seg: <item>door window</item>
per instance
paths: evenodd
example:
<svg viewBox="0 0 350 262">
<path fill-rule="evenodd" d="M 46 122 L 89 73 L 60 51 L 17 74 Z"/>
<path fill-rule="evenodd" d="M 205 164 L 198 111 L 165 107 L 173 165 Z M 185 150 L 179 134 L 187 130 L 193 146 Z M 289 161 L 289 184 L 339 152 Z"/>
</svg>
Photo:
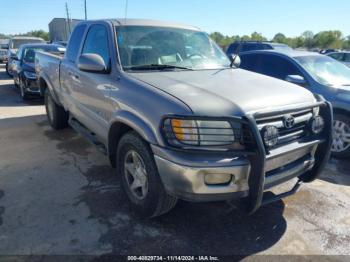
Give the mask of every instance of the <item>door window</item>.
<svg viewBox="0 0 350 262">
<path fill-rule="evenodd" d="M 350 62 L 350 53 L 346 53 L 345 55 L 344 53 L 344 62 Z"/>
<path fill-rule="evenodd" d="M 76 61 L 78 54 L 80 46 L 86 27 L 86 25 L 82 24 L 84 25 L 78 25 L 74 30 L 70 38 L 66 53 L 66 56 L 69 61 L 74 62 Z"/>
<path fill-rule="evenodd" d="M 109 66 L 110 62 L 109 48 L 108 41 L 108 32 L 105 26 L 101 25 L 94 25 L 90 27 L 90 28 L 85 41 L 82 54 L 87 54 L 87 53 L 100 55 L 103 59 L 106 65 Z"/>
<path fill-rule="evenodd" d="M 273 77 L 283 80 L 285 80 L 288 75 L 298 75 L 303 76 L 298 68 L 290 61 L 284 58 L 274 55 L 261 55 L 259 66 L 257 71 L 260 73 Z"/>
<path fill-rule="evenodd" d="M 335 53 L 328 55 L 334 59 L 339 60 L 337 61 L 342 61 L 343 57 L 343 53 Z"/>
</svg>

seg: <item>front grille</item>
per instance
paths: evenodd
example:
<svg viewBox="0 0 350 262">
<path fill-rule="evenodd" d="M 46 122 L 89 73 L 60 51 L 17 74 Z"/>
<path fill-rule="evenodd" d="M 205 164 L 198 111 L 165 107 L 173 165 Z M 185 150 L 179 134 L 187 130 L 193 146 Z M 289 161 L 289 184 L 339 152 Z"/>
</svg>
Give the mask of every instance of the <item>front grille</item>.
<svg viewBox="0 0 350 262">
<path fill-rule="evenodd" d="M 276 147 L 291 143 L 300 139 L 304 138 L 309 135 L 308 126 L 308 121 L 312 118 L 314 110 L 310 108 L 305 110 L 293 112 L 288 114 L 282 115 L 280 114 L 266 117 L 256 118 L 256 122 L 260 131 L 266 126 L 274 126 L 278 128 L 279 133 L 278 142 Z M 290 116 L 294 118 L 294 125 L 289 128 L 286 127 L 284 121 L 287 116 L 290 117 Z"/>
</svg>

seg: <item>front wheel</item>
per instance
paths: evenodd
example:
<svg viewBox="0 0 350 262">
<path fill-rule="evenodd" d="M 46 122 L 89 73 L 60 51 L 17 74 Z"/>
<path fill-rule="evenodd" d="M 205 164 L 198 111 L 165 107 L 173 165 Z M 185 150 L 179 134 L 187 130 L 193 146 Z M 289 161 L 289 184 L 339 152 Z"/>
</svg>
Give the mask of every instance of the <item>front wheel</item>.
<svg viewBox="0 0 350 262">
<path fill-rule="evenodd" d="M 342 114 L 334 114 L 333 134 L 332 155 L 337 158 L 343 158 L 350 157 L 350 118 Z"/>
<path fill-rule="evenodd" d="M 29 97 L 26 91 L 26 87 L 24 82 L 21 80 L 19 80 L 19 82 L 20 94 L 23 101 L 28 100 Z"/>
<path fill-rule="evenodd" d="M 135 132 L 129 132 L 121 138 L 118 146 L 117 157 L 117 171 L 120 176 L 123 190 L 126 194 L 133 208 L 144 217 L 156 217 L 168 212 L 176 205 L 177 199 L 174 197 L 167 194 L 161 181 L 154 159 L 153 154 L 148 144 Z"/>
<path fill-rule="evenodd" d="M 6 72 L 8 75 L 8 76 L 13 77 L 13 75 L 9 68 L 9 63 L 7 62 L 5 66 Z"/>
<path fill-rule="evenodd" d="M 64 108 L 58 105 L 54 100 L 49 90 L 47 89 L 46 88 L 45 95 L 45 106 L 49 123 L 53 128 L 57 130 L 65 128 L 68 126 L 68 120 L 69 116 L 68 112 L 64 110 Z"/>
</svg>

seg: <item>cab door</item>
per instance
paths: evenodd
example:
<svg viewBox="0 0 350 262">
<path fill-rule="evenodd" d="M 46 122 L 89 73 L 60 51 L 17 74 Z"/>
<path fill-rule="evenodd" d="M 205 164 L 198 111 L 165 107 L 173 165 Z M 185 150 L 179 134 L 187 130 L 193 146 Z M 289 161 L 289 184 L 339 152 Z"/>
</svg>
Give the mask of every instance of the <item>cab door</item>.
<svg viewBox="0 0 350 262">
<path fill-rule="evenodd" d="M 112 106 L 109 101 L 110 91 L 116 78 L 113 75 L 111 65 L 111 50 L 110 45 L 112 37 L 109 33 L 110 33 L 106 24 L 100 23 L 102 24 L 94 24 L 89 27 L 82 49 L 81 54 L 95 54 L 101 56 L 107 67 L 106 72 L 89 72 L 78 70 L 75 77 L 78 78 L 79 85 L 76 84 L 75 95 L 80 104 L 82 112 L 86 121 L 84 124 L 102 140 L 108 136 L 108 130 L 110 118 L 111 118 Z"/>
</svg>

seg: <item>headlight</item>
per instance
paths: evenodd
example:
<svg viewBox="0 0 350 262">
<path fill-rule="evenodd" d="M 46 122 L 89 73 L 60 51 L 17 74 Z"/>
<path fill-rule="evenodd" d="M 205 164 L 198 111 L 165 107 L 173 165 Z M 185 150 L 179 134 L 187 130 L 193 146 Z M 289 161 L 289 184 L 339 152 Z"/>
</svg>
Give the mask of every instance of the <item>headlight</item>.
<svg viewBox="0 0 350 262">
<path fill-rule="evenodd" d="M 324 119 L 320 116 L 315 116 L 310 119 L 310 123 L 309 124 L 311 130 L 313 134 L 319 134 L 323 131 L 325 124 Z"/>
<path fill-rule="evenodd" d="M 36 79 L 36 75 L 35 72 L 24 71 L 24 74 L 26 78 L 31 79 Z"/>
<path fill-rule="evenodd" d="M 191 146 L 201 146 L 205 147 L 216 146 L 227 146 L 240 141 L 241 133 L 241 128 L 239 123 L 235 124 L 225 121 L 203 120 L 172 119 L 166 119 L 164 123 L 164 128 L 166 137 L 169 143 L 176 146 L 186 145 Z"/>
<path fill-rule="evenodd" d="M 262 134 L 263 141 L 266 147 L 271 148 L 277 145 L 279 137 L 279 132 L 277 127 L 273 126 L 265 126 L 261 131 L 261 136 Z"/>
</svg>

